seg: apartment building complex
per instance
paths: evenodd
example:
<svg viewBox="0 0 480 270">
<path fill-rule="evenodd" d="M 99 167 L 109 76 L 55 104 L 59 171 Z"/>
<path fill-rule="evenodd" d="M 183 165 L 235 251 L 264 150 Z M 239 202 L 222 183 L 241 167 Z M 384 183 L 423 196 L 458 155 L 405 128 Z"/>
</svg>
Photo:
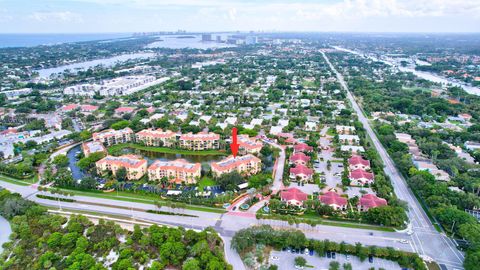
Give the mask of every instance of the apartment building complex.
<svg viewBox="0 0 480 270">
<path fill-rule="evenodd" d="M 238 136 L 239 150 L 241 154 L 256 154 L 260 152 L 263 146 L 262 142 L 254 138 L 251 138 L 247 135 L 240 135 Z"/>
<path fill-rule="evenodd" d="M 100 142 L 107 146 L 110 146 L 116 144 L 125 143 L 133 141 L 134 137 L 135 134 L 134 134 L 133 130 L 128 127 L 120 130 L 109 129 L 101 132 L 95 133 L 94 133 L 92 137 L 95 142 Z"/>
<path fill-rule="evenodd" d="M 236 171 L 241 174 L 246 174 L 250 175 L 255 174 L 261 171 L 261 160 L 258 158 L 250 154 L 243 156 L 238 156 L 236 157 L 230 156 L 223 160 L 219 162 L 215 162 L 211 163 L 212 172 L 214 176 L 218 177 L 226 173 L 230 173 Z"/>
<path fill-rule="evenodd" d="M 183 159 L 178 159 L 173 161 L 164 161 L 158 160 L 148 167 L 148 174 L 149 180 L 159 180 L 163 178 L 166 178 L 170 180 L 180 180 L 186 184 L 195 184 L 201 176 L 201 163 L 190 163 Z"/>
<path fill-rule="evenodd" d="M 155 129 L 144 129 L 136 134 L 136 141 L 142 143 L 147 146 L 164 147 L 170 147 L 174 146 L 176 141 L 177 135 L 175 132 L 168 130 L 164 131 L 161 129 L 153 130 Z"/>
<path fill-rule="evenodd" d="M 125 168 L 127 173 L 127 180 L 137 180 L 143 177 L 147 171 L 147 161 L 135 155 L 123 155 L 118 157 L 114 156 L 108 156 L 96 162 L 96 167 L 99 174 L 101 174 L 107 171 L 111 171 L 115 175 L 120 168 Z"/>
<path fill-rule="evenodd" d="M 209 133 L 205 132 L 201 132 L 196 134 L 189 133 L 180 135 L 178 142 L 180 148 L 196 151 L 215 149 L 219 149 L 220 145 L 220 135 L 211 132 Z"/>
</svg>

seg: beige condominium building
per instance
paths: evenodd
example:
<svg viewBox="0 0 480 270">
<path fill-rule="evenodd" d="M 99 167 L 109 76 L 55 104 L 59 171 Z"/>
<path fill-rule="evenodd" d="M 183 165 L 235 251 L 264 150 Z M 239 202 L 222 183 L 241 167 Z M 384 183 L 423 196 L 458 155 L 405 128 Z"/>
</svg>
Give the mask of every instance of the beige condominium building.
<svg viewBox="0 0 480 270">
<path fill-rule="evenodd" d="M 110 146 L 116 144 L 125 143 L 133 141 L 134 137 L 134 133 L 133 130 L 128 127 L 120 130 L 109 129 L 96 133 L 93 134 L 93 140 L 97 142 L 100 142 L 107 146 Z"/>
<path fill-rule="evenodd" d="M 108 156 L 96 162 L 97 171 L 101 174 L 106 171 L 111 171 L 115 176 L 118 169 L 122 168 L 122 167 L 126 169 L 127 175 L 127 180 L 137 180 L 143 177 L 147 171 L 147 161 L 135 155 L 123 155 L 118 157 L 114 156 Z"/>
<path fill-rule="evenodd" d="M 201 163 L 190 163 L 183 159 L 178 159 L 171 161 L 164 161 L 158 160 L 153 163 L 148 169 L 148 174 L 149 180 L 159 180 L 163 178 L 166 178 L 170 180 L 180 180 L 187 184 L 195 184 L 201 176 Z"/>
<path fill-rule="evenodd" d="M 229 173 L 235 171 L 239 172 L 241 174 L 253 175 L 261 171 L 261 160 L 258 158 L 250 154 L 246 154 L 248 155 L 234 157 L 230 156 L 223 160 L 218 162 L 211 163 L 212 172 L 214 176 L 218 177 L 225 173 Z"/>
<path fill-rule="evenodd" d="M 102 143 L 97 141 L 92 141 L 90 142 L 83 142 L 81 146 L 85 157 L 87 157 L 94 153 L 100 152 L 106 154 L 107 154 L 107 150 L 106 149 Z"/>
<path fill-rule="evenodd" d="M 219 149 L 220 134 L 210 133 L 205 132 L 201 132 L 196 134 L 189 133 L 180 135 L 179 140 L 179 147 L 185 149 L 196 151 L 205 150 L 215 149 Z"/>
<path fill-rule="evenodd" d="M 238 141 L 240 153 L 245 154 L 256 154 L 260 152 L 263 146 L 262 142 L 254 138 L 251 138 L 247 135 L 238 135 Z"/>
<path fill-rule="evenodd" d="M 136 136 L 136 141 L 139 142 L 143 142 L 146 146 L 167 147 L 171 147 L 175 145 L 176 139 L 177 134 L 175 132 L 168 130 L 164 131 L 161 129 L 153 130 L 155 129 L 145 129 L 135 134 L 137 135 Z"/>
</svg>

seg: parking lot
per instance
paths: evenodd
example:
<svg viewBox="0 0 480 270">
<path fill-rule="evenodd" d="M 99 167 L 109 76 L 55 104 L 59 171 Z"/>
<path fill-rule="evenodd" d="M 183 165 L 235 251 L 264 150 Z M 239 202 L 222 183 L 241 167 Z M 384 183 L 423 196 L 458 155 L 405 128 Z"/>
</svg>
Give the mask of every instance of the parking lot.
<svg viewBox="0 0 480 270">
<path fill-rule="evenodd" d="M 352 265 L 352 269 L 357 270 L 367 270 L 373 267 L 376 269 L 382 268 L 386 270 L 401 270 L 402 268 L 395 262 L 387 260 L 375 258 L 371 264 L 367 258 L 364 262 L 361 262 L 359 258 L 350 255 L 348 259 L 346 255 L 340 254 L 339 253 L 335 254 L 335 259 L 324 257 L 319 257 L 316 253 L 312 256 L 303 254 L 295 254 L 285 251 L 276 251 L 272 251 L 269 259 L 270 263 L 277 265 L 279 270 L 295 269 L 294 264 L 294 260 L 297 256 L 301 256 L 305 258 L 307 262 L 307 265 L 313 266 L 313 268 L 305 267 L 305 269 L 314 269 L 325 270 L 329 269 L 329 265 L 331 261 L 336 261 L 340 263 L 340 268 L 341 270 L 344 263 L 349 263 Z"/>
</svg>

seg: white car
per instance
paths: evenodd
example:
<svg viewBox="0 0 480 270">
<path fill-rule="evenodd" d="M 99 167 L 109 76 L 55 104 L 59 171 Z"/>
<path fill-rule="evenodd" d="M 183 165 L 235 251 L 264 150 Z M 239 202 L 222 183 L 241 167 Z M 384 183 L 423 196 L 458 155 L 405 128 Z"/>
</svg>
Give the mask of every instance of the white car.
<svg viewBox="0 0 480 270">
<path fill-rule="evenodd" d="M 280 259 L 279 258 L 278 256 L 277 256 L 271 256 L 270 259 L 275 261 Z"/>
<path fill-rule="evenodd" d="M 406 244 L 410 243 L 409 242 L 409 241 L 405 239 L 402 239 L 398 241 L 401 243 Z"/>
</svg>

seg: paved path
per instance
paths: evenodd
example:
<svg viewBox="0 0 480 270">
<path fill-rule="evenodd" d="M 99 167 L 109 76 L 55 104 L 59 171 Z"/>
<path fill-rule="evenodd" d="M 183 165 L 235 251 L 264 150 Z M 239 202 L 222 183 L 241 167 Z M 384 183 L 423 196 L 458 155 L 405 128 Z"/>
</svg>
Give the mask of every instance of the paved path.
<svg viewBox="0 0 480 270">
<path fill-rule="evenodd" d="M 409 206 L 409 210 L 408 215 L 413 228 L 413 233 L 412 237 L 415 249 L 419 254 L 426 255 L 436 260 L 437 262 L 445 264 L 450 269 L 463 269 L 463 263 L 464 257 L 463 253 L 458 250 L 452 240 L 443 234 L 437 232 L 424 211 L 408 186 L 405 179 L 401 175 L 395 166 L 392 160 L 377 137 L 364 113 L 349 90 L 347 85 L 342 75 L 334 67 L 330 62 L 326 54 L 322 52 L 324 58 L 331 69 L 335 73 L 340 84 L 347 92 L 347 97 L 358 116 L 358 119 L 363 125 L 385 165 L 384 171 L 391 178 L 395 193 L 399 199 L 407 202 Z"/>
</svg>

